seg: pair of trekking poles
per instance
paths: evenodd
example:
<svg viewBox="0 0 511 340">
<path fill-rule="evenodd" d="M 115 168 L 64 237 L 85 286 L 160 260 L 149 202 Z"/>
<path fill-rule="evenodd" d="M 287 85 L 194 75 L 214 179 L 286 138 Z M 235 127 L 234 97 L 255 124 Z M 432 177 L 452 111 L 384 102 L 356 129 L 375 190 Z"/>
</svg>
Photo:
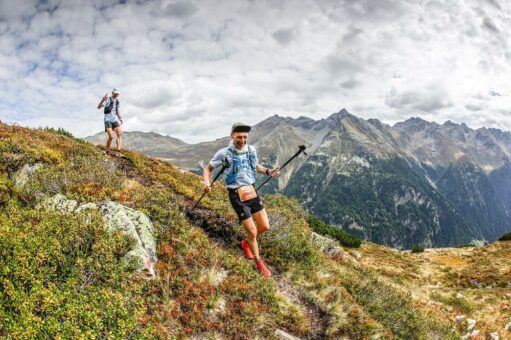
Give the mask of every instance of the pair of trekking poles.
<svg viewBox="0 0 511 340">
<path fill-rule="evenodd" d="M 305 155 L 307 155 L 305 151 L 306 147 L 303 145 L 299 145 L 299 150 L 288 160 L 281 166 L 280 167 L 281 170 L 295 158 L 299 156 L 302 152 Z M 223 158 L 222 166 L 220 170 L 213 179 L 212 183 L 211 181 L 211 187 L 213 184 L 229 166 L 230 165 L 227 159 Z M 207 192 L 205 190 L 189 212 L 191 212 L 196 208 Z M 274 177 L 270 176 L 267 176 L 269 177 L 261 184 L 255 189 L 258 190 L 265 184 Z"/>
</svg>

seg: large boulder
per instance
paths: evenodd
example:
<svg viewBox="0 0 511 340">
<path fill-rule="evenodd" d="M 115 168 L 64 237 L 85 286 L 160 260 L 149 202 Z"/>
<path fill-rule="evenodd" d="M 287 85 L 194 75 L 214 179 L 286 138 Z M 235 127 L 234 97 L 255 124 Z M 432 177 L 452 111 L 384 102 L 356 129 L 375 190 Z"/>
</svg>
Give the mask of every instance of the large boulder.
<svg viewBox="0 0 511 340">
<path fill-rule="evenodd" d="M 144 214 L 138 211 L 112 201 L 97 203 L 91 203 L 79 204 L 77 201 L 68 199 L 63 194 L 58 194 L 51 197 L 47 197 L 42 200 L 40 207 L 50 210 L 65 212 L 70 214 L 86 210 L 99 210 L 107 227 L 111 230 L 120 230 L 125 234 L 131 236 L 136 242 L 134 248 L 128 252 L 125 256 L 127 260 L 135 259 L 138 264 L 138 270 L 144 272 L 148 277 L 152 278 L 156 277 L 155 266 L 157 261 L 156 250 L 156 242 L 154 236 L 154 228 L 149 218 Z"/>
</svg>

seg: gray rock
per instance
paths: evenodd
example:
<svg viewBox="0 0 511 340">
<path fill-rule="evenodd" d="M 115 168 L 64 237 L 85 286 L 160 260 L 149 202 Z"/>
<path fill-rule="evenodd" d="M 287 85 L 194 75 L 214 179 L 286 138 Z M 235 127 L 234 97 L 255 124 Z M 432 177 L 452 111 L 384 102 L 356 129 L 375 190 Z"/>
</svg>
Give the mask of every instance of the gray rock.
<svg viewBox="0 0 511 340">
<path fill-rule="evenodd" d="M 459 322 L 463 320 L 464 318 L 465 320 L 465 315 L 456 315 L 455 320 L 457 322 Z"/>
<path fill-rule="evenodd" d="M 135 247 L 125 255 L 126 260 L 134 259 L 138 266 L 138 270 L 144 272 L 149 278 L 156 278 L 155 265 L 157 261 L 156 250 L 156 242 L 154 236 L 154 229 L 150 220 L 145 214 L 112 201 L 99 203 L 87 203 L 79 205 L 77 201 L 67 199 L 63 194 L 58 194 L 51 197 L 44 198 L 39 205 L 40 208 L 44 208 L 49 210 L 65 212 L 70 214 L 88 210 L 95 210 L 99 209 L 102 215 L 103 219 L 109 230 L 120 230 L 125 234 L 131 236 L 136 242 Z"/>
<path fill-rule="evenodd" d="M 74 200 L 67 199 L 63 194 L 57 194 L 51 197 L 44 198 L 38 206 L 40 208 L 42 207 L 48 210 L 54 211 L 58 211 L 62 212 L 71 213 L 78 211 L 78 202 Z"/>
<path fill-rule="evenodd" d="M 358 260 L 359 260 L 363 257 L 362 256 L 359 252 L 353 251 L 349 253 L 351 254 L 349 255 L 351 255 L 357 259 Z"/>
<path fill-rule="evenodd" d="M 35 163 L 37 164 L 29 165 L 31 164 L 26 164 L 12 176 L 12 181 L 14 185 L 17 190 L 22 190 L 25 186 L 27 183 L 29 179 L 35 172 L 41 168 L 43 164 L 41 163 Z"/>
<path fill-rule="evenodd" d="M 343 257 L 343 249 L 339 246 L 337 242 L 329 238 L 316 233 L 312 231 L 310 239 L 311 243 L 317 247 L 326 255 L 332 257 Z"/>
<path fill-rule="evenodd" d="M 294 336 L 282 330 L 278 329 L 275 331 L 275 335 L 278 339 L 285 340 L 300 340 L 300 338 Z"/>
<path fill-rule="evenodd" d="M 475 326 L 477 322 L 476 320 L 472 319 L 467 319 L 468 327 L 467 325 L 467 330 L 472 330 Z"/>
</svg>

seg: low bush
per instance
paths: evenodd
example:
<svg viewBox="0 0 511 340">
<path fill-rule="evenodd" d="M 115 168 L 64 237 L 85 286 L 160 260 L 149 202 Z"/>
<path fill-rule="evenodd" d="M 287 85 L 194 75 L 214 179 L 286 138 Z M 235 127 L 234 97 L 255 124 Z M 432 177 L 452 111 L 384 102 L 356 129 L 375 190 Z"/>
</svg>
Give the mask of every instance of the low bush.
<svg viewBox="0 0 511 340">
<path fill-rule="evenodd" d="M 260 241 L 262 255 L 270 262 L 281 270 L 287 270 L 298 262 L 305 269 L 317 264 L 318 256 L 318 252 L 312 245 L 310 241 L 311 231 L 305 227 L 306 216 L 303 211 L 303 209 L 297 200 L 290 199 L 282 195 L 268 195 L 263 197 L 270 221 L 270 230 L 262 235 Z"/>
<path fill-rule="evenodd" d="M 315 232 L 324 236 L 330 237 L 337 240 L 344 246 L 352 248 L 359 248 L 361 244 L 361 240 L 354 236 L 350 235 L 344 231 L 327 224 L 317 217 L 313 215 L 308 215 L 308 222 L 311 229 Z"/>
<path fill-rule="evenodd" d="M 9 336 L 15 338 L 124 338 L 136 335 L 144 336 L 139 320 L 146 311 L 141 292 L 142 283 L 132 282 L 123 256 L 129 249 L 132 241 L 117 232 L 108 232 L 99 214 L 79 214 L 71 218 L 65 214 L 45 212 L 22 207 L 12 201 L 0 211 L 0 337 Z"/>
<path fill-rule="evenodd" d="M 510 232 L 503 234 L 499 239 L 499 241 L 511 241 L 511 232 Z"/>
<path fill-rule="evenodd" d="M 87 152 L 87 149 L 75 147 L 71 147 L 65 151 L 66 162 L 54 165 L 46 165 L 36 172 L 34 176 L 30 179 L 27 189 L 29 193 L 45 192 L 51 195 L 61 193 L 69 197 L 80 201 L 87 200 L 97 201 L 111 198 L 114 193 L 121 190 L 121 186 L 124 179 L 119 172 L 114 162 L 102 157 L 96 152 Z"/>
<path fill-rule="evenodd" d="M 425 248 L 423 245 L 419 244 L 416 244 L 412 246 L 411 251 L 413 253 L 419 253 L 424 252 Z"/>
</svg>

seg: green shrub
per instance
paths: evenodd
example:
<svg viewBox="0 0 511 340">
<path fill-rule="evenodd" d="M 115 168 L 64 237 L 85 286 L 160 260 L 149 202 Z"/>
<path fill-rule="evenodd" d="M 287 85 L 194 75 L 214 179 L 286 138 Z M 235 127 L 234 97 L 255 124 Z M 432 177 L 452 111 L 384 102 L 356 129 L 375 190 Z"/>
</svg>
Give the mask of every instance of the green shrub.
<svg viewBox="0 0 511 340">
<path fill-rule="evenodd" d="M 56 129 L 49 127 L 48 127 L 44 129 L 47 130 L 45 131 L 51 132 L 56 134 L 65 136 L 73 139 L 80 142 L 83 142 L 83 140 L 76 137 L 70 132 L 60 127 Z"/>
<path fill-rule="evenodd" d="M 423 245 L 419 244 L 416 244 L 412 246 L 411 252 L 414 253 L 419 253 L 424 252 L 425 248 Z"/>
<path fill-rule="evenodd" d="M 0 210 L 0 337 L 8 335 L 14 338 L 124 338 L 135 335 L 141 336 L 143 331 L 138 321 L 145 312 L 141 291 L 143 283 L 131 282 L 123 256 L 130 249 L 131 241 L 119 232 L 109 232 L 98 213 L 70 215 L 51 212 L 44 212 L 21 207 L 13 201 Z"/>
<path fill-rule="evenodd" d="M 270 224 L 270 230 L 262 235 L 260 239 L 260 249 L 262 256 L 275 266 L 281 270 L 285 270 L 299 263 L 303 269 L 308 269 L 317 265 L 319 255 L 317 251 L 312 245 L 310 241 L 311 230 L 304 227 L 306 218 L 301 205 L 297 200 L 288 198 L 282 195 L 266 195 L 263 199 L 268 213 Z"/>
<path fill-rule="evenodd" d="M 511 239 L 511 232 L 510 232 L 503 234 L 499 239 L 499 241 L 510 241 Z"/>
<path fill-rule="evenodd" d="M 344 246 L 352 248 L 359 248 L 361 244 L 361 240 L 358 238 L 349 234 L 342 230 L 334 227 L 327 224 L 317 217 L 313 215 L 308 215 L 308 222 L 311 229 L 317 233 L 337 240 Z"/>
<path fill-rule="evenodd" d="M 466 243 L 464 244 L 455 246 L 452 248 L 466 248 L 475 247 L 475 245 L 471 243 Z"/>
<path fill-rule="evenodd" d="M 118 171 L 115 164 L 109 160 L 104 158 L 98 153 L 91 150 L 85 146 L 74 146 L 67 149 L 64 154 L 67 161 L 61 164 L 43 166 L 30 180 L 27 187 L 27 191 L 31 193 L 40 192 L 44 192 L 50 194 L 62 193 L 69 197 L 80 201 L 87 200 L 97 201 L 110 198 L 115 191 L 120 190 L 122 183 L 124 179 Z"/>
</svg>

